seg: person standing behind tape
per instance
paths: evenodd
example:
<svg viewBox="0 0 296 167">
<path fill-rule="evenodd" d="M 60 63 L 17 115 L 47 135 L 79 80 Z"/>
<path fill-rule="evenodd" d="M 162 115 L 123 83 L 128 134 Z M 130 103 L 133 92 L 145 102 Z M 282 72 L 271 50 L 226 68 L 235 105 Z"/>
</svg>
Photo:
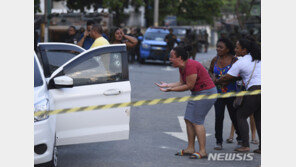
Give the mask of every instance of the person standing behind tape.
<svg viewBox="0 0 296 167">
<path fill-rule="evenodd" d="M 94 25 L 93 25 L 91 30 L 90 32 L 90 36 L 95 40 L 90 48 L 92 48 L 104 45 L 109 45 L 110 43 L 102 36 L 103 30 L 101 25 L 96 24 Z"/>
<path fill-rule="evenodd" d="M 75 26 L 70 26 L 68 29 L 68 35 L 64 42 L 66 43 L 70 43 L 77 44 L 77 42 L 79 38 L 79 34 L 78 34 L 76 29 Z"/>
<path fill-rule="evenodd" d="M 138 40 L 134 37 L 127 35 L 124 34 L 122 30 L 118 27 L 114 28 L 111 32 L 110 37 L 110 43 L 113 44 L 126 44 L 127 48 L 132 48 L 136 46 L 138 42 Z"/>
<path fill-rule="evenodd" d="M 209 73 L 213 81 L 216 79 L 218 79 L 227 73 L 232 66 L 238 59 L 235 57 L 234 46 L 230 40 L 226 38 L 220 38 L 217 42 L 217 56 L 212 59 L 211 64 L 209 69 Z M 227 107 L 229 115 L 234 126 L 237 137 L 238 144 L 241 144 L 241 139 L 238 128 L 237 123 L 237 119 L 236 110 L 233 106 L 233 102 L 236 97 L 231 97 L 227 98 L 218 98 L 214 105 L 215 109 L 215 132 L 216 144 L 214 148 L 216 150 L 222 150 L 223 146 L 222 147 L 223 139 L 223 123 L 224 119 L 225 107 Z M 218 93 L 236 92 L 237 90 L 236 82 L 235 81 L 225 85 L 216 85 Z"/>
<path fill-rule="evenodd" d="M 171 50 L 170 55 L 170 60 L 174 68 L 179 68 L 180 81 L 175 83 L 166 83 L 162 82 L 158 83 L 154 83 L 164 92 L 175 91 L 177 92 L 190 90 L 192 96 L 199 95 L 205 95 L 216 94 L 217 92 L 216 88 L 206 69 L 197 61 L 188 58 L 188 47 L 184 48 L 177 46 Z M 186 149 L 180 151 L 175 154 L 179 156 L 190 155 L 190 158 L 194 159 L 207 158 L 206 148 L 205 150 L 206 142 L 206 134 L 204 125 L 204 121 L 206 116 L 213 105 L 217 99 L 206 99 L 208 100 L 190 101 L 187 104 L 184 120 L 186 124 L 188 140 L 188 145 Z M 198 141 L 199 145 L 199 152 L 195 152 L 195 136 L 197 136 Z"/>
<path fill-rule="evenodd" d="M 87 25 L 86 29 L 82 35 L 81 33 L 81 36 L 77 44 L 78 46 L 82 47 L 87 50 L 88 49 L 90 48 L 94 41 L 94 39 L 90 37 L 90 32 L 92 28 L 93 24 L 94 26 L 94 21 L 90 20 L 87 21 Z"/>
<path fill-rule="evenodd" d="M 261 51 L 259 45 L 255 41 L 251 41 L 247 39 L 241 39 L 236 43 L 236 47 L 235 51 L 238 56 L 242 56 L 242 58 L 237 61 L 228 72 L 228 73 L 219 79 L 214 81 L 216 85 L 217 84 L 226 84 L 234 80 L 239 76 L 241 76 L 245 84 L 248 91 L 261 90 Z M 249 143 L 249 129 L 247 119 L 250 115 L 254 114 L 255 122 L 257 131 L 259 138 L 259 148 L 253 151 L 257 153 L 261 154 L 261 94 L 257 94 L 259 95 L 245 96 L 243 98 L 242 104 L 238 107 L 237 112 L 237 116 L 238 128 L 241 136 L 242 142 L 242 147 L 236 148 L 235 151 L 242 152 L 250 152 Z"/>
<path fill-rule="evenodd" d="M 167 43 L 166 48 L 166 53 L 163 60 L 164 62 L 165 65 L 166 63 L 168 55 L 169 57 L 170 52 L 174 47 L 175 43 L 178 43 L 177 38 L 173 33 L 173 29 L 171 28 L 169 28 L 169 34 L 166 35 L 164 41 Z"/>
</svg>

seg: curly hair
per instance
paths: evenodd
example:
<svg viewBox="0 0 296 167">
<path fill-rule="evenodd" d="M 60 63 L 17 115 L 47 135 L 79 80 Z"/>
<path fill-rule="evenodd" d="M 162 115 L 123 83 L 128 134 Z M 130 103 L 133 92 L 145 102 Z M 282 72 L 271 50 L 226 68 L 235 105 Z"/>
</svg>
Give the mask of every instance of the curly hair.
<svg viewBox="0 0 296 167">
<path fill-rule="evenodd" d="M 261 61 L 261 49 L 259 45 L 258 45 L 256 41 L 250 38 L 243 38 L 238 41 L 240 45 L 243 48 L 241 49 L 246 49 L 248 53 L 252 56 L 252 61 L 257 60 Z"/>
<path fill-rule="evenodd" d="M 235 49 L 234 45 L 230 39 L 226 38 L 221 38 L 219 39 L 218 39 L 217 43 L 220 42 L 224 43 L 226 46 L 228 50 L 229 48 L 229 54 L 234 55 L 235 55 L 234 47 Z"/>
</svg>

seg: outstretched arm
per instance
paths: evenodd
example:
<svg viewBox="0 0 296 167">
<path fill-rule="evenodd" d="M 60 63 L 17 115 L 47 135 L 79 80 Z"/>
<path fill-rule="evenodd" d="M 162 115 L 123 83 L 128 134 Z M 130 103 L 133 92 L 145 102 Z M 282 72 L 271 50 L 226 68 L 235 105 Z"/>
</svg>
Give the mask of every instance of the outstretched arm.
<svg viewBox="0 0 296 167">
<path fill-rule="evenodd" d="M 160 90 L 164 92 L 174 91 L 179 92 L 188 90 L 192 90 L 193 89 L 197 78 L 197 74 L 193 74 L 186 77 L 186 83 L 184 83 L 180 75 L 180 82 L 172 84 L 164 85 L 162 86 L 168 86 L 166 87 L 161 87 Z M 170 87 L 171 86 L 173 87 Z"/>
</svg>

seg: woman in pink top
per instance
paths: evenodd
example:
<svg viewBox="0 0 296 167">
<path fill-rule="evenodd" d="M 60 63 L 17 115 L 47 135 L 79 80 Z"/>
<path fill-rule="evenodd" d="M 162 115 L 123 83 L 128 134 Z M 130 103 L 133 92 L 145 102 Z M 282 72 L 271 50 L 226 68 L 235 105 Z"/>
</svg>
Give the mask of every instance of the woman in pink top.
<svg viewBox="0 0 296 167">
<path fill-rule="evenodd" d="M 175 91 L 185 91 L 190 90 L 193 96 L 203 94 L 208 95 L 217 93 L 217 90 L 206 69 L 197 61 L 188 58 L 188 48 L 176 47 L 171 50 L 170 55 L 170 60 L 173 66 L 179 69 L 180 77 L 180 81 L 175 83 L 163 83 L 165 82 L 156 83 L 156 85 L 160 87 L 160 90 L 164 92 Z M 216 99 L 212 99 L 208 100 L 189 101 L 187 105 L 184 119 L 185 119 L 187 131 L 188 141 L 188 145 L 186 149 L 183 149 L 175 154 L 181 156 L 188 155 L 194 159 L 206 158 L 207 156 L 205 147 L 206 143 L 206 135 L 204 125 L 204 121 L 207 114 L 213 105 Z M 199 145 L 199 152 L 195 152 L 195 136 L 197 136 L 198 141 Z"/>
</svg>

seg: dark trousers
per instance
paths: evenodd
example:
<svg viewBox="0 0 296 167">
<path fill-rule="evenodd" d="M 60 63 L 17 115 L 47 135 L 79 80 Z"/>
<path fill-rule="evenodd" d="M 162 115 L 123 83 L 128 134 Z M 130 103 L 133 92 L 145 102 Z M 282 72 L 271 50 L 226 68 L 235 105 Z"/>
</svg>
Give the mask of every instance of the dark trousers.
<svg viewBox="0 0 296 167">
<path fill-rule="evenodd" d="M 241 138 L 243 143 L 241 144 L 245 147 L 249 147 L 249 125 L 247 121 L 247 119 L 250 115 L 254 114 L 255 124 L 256 124 L 256 128 L 259 138 L 259 149 L 261 149 L 261 94 L 257 95 L 247 96 L 244 96 L 242 104 L 237 110 L 237 114 L 238 128 L 240 132 Z M 248 91 L 258 90 L 261 89 L 261 85 L 256 85 L 249 88 Z"/>
<path fill-rule="evenodd" d="M 235 98 L 236 97 L 232 97 L 228 98 L 218 98 L 214 105 L 215 109 L 215 131 L 216 143 L 218 143 L 222 144 L 223 140 L 223 124 L 224 118 L 225 106 L 227 106 L 230 118 L 234 126 L 236 134 L 237 134 L 237 140 L 241 140 L 241 139 L 237 124 L 237 120 L 236 109 L 233 108 L 233 102 Z"/>
</svg>

